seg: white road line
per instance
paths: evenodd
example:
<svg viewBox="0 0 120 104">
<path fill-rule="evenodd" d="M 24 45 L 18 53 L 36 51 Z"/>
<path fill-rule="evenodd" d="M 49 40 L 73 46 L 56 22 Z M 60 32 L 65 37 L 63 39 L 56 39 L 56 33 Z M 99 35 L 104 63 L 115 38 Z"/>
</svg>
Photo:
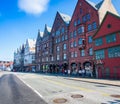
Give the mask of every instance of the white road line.
<svg viewBox="0 0 120 104">
<path fill-rule="evenodd" d="M 34 91 L 32 92 L 35 92 L 38 96 L 44 100 L 44 98 L 38 91 L 33 88 L 23 80 L 19 77 L 17 76 L 19 75 L 16 75 L 17 77 L 18 78 L 26 85 L 32 90 Z"/>
</svg>

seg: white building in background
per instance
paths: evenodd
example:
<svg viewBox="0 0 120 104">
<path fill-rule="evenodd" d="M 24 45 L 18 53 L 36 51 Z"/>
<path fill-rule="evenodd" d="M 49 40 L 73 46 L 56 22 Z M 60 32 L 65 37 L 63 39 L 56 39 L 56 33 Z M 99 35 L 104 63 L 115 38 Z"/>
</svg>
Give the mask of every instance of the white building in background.
<svg viewBox="0 0 120 104">
<path fill-rule="evenodd" d="M 16 49 L 18 50 L 14 52 L 14 65 L 16 70 L 19 70 L 21 63 L 21 49 L 19 48 L 20 49 Z"/>
<path fill-rule="evenodd" d="M 24 51 L 24 67 L 26 71 L 35 71 L 35 46 L 36 40 L 32 39 L 27 39 L 25 44 Z"/>
</svg>

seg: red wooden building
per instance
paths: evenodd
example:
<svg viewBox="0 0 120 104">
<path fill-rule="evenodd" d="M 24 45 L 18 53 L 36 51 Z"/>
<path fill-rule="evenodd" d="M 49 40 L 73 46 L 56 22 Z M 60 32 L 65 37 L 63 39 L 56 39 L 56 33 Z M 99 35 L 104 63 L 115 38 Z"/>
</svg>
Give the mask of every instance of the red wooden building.
<svg viewBox="0 0 120 104">
<path fill-rule="evenodd" d="M 55 18 L 52 28 L 51 33 L 51 37 L 55 38 L 54 39 L 53 44 L 53 54 L 54 58 L 52 62 L 51 63 L 50 70 L 51 68 L 52 72 L 56 73 L 61 72 L 63 68 L 66 69 L 68 69 L 68 64 L 69 64 L 68 62 L 69 56 L 68 52 L 69 54 L 68 39 L 68 31 L 69 23 L 71 19 L 71 17 L 65 14 L 58 12 L 57 11 Z"/>
<path fill-rule="evenodd" d="M 96 33 L 93 37 L 95 42 L 94 47 L 96 63 L 96 70 L 98 78 L 105 78 L 120 79 L 120 17 L 109 12 L 108 11 L 104 18 L 99 28 Z"/>
<path fill-rule="evenodd" d="M 112 4 L 111 0 L 103 0 L 97 4 L 95 4 L 92 2 L 88 0 L 78 0 L 77 4 L 72 17 L 69 28 L 69 56 L 70 54 L 69 61 L 69 67 L 73 73 L 74 71 L 76 72 L 80 69 L 85 69 L 86 75 L 90 75 L 94 74 L 95 76 L 95 66 L 94 62 L 93 47 L 93 41 L 92 37 L 96 32 L 107 11 L 110 11 L 116 14 L 118 14 L 117 13 L 113 5 Z"/>
<path fill-rule="evenodd" d="M 69 30 L 69 50 L 70 54 L 69 61 L 69 67 L 74 74 L 74 71 L 78 70 L 82 68 L 83 70 L 83 68 L 90 71 L 91 67 L 93 70 L 94 65 L 93 64 L 93 42 L 92 38 L 93 34 L 95 34 L 96 31 L 98 26 L 99 26 L 99 19 L 98 12 L 95 6 L 93 6 L 91 2 L 89 2 L 86 0 L 78 0 L 76 7 L 71 20 Z"/>
</svg>

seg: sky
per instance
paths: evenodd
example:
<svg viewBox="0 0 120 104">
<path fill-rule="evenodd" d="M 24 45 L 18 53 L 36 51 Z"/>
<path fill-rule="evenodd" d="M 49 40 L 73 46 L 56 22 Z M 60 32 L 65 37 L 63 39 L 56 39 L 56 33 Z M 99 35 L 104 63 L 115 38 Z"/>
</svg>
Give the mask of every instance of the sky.
<svg viewBox="0 0 120 104">
<path fill-rule="evenodd" d="M 14 51 L 16 51 L 21 45 L 25 43 L 27 38 L 35 39 L 37 38 L 38 30 L 39 29 L 41 30 L 39 31 L 44 31 L 45 24 L 46 24 L 50 27 L 52 27 L 55 17 L 57 11 L 72 16 L 73 12 L 77 2 L 77 0 L 0 0 L 0 60 L 5 61 L 13 61 Z M 120 0 L 112 0 L 113 3 L 115 7 L 119 14 L 120 14 L 120 8 L 119 3 L 120 5 Z M 101 1 L 102 0 L 89 0 L 95 3 L 97 3 Z"/>
</svg>

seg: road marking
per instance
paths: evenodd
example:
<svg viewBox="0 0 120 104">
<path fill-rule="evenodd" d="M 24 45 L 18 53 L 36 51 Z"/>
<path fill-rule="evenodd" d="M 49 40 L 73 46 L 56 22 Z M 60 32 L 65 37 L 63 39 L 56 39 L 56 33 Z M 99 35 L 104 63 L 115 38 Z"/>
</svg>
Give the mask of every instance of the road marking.
<svg viewBox="0 0 120 104">
<path fill-rule="evenodd" d="M 53 81 L 49 79 L 42 79 L 47 81 L 48 81 L 48 82 L 62 86 L 71 88 L 80 90 L 88 92 L 98 92 L 104 96 L 108 96 L 106 97 L 111 96 L 109 94 L 99 91 L 97 91 L 85 88 L 76 86 L 68 85 L 64 83 Z"/>
<path fill-rule="evenodd" d="M 19 79 L 26 85 L 34 92 L 41 98 L 44 100 L 44 97 L 36 90 L 32 87 L 19 77 L 17 76 L 19 75 L 16 75 L 18 79 Z"/>
<path fill-rule="evenodd" d="M 76 89 L 85 91 L 90 92 L 94 92 L 94 90 L 92 90 L 81 87 L 74 86 L 65 84 L 65 83 L 58 82 L 47 79 L 42 79 L 45 80 L 51 83 L 63 86 Z"/>
</svg>

